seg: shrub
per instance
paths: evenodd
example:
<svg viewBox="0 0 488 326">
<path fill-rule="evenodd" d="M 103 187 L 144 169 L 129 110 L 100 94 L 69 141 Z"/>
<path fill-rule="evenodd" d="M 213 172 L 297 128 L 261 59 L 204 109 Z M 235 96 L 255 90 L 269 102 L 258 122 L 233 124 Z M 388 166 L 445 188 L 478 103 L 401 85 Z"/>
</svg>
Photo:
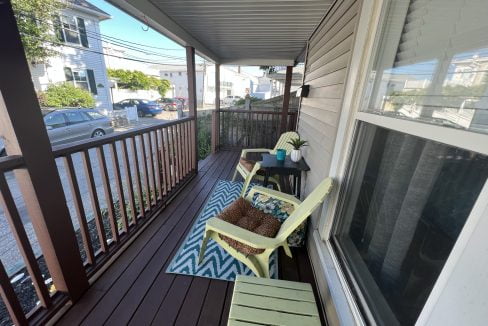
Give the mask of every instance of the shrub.
<svg viewBox="0 0 488 326">
<path fill-rule="evenodd" d="M 198 161 L 203 159 L 210 154 L 211 150 L 211 126 L 212 116 L 211 114 L 203 113 L 198 112 L 197 124 L 198 132 Z"/>
<path fill-rule="evenodd" d="M 250 96 L 250 103 L 254 103 L 263 100 L 259 98 L 257 98 L 259 97 Z M 242 98 L 238 100 L 235 103 L 235 105 L 244 105 L 245 103 L 245 98 Z"/>
<path fill-rule="evenodd" d="M 64 83 L 60 84 L 50 85 L 45 92 L 40 92 L 38 96 L 39 98 L 40 105 L 46 107 L 86 107 L 84 108 L 94 107 L 96 103 L 91 93 L 83 89 L 76 87 L 69 83 Z"/>
</svg>

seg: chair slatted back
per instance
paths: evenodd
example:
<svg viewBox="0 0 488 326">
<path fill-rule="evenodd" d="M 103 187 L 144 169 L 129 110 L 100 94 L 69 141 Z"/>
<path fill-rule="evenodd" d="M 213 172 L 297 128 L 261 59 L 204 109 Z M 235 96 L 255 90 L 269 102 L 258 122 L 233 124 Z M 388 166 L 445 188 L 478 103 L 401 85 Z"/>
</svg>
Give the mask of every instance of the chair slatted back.
<svg viewBox="0 0 488 326">
<path fill-rule="evenodd" d="M 284 241 L 294 230 L 300 226 L 325 199 L 330 192 L 333 186 L 333 182 L 332 178 L 327 178 L 322 181 L 292 213 L 283 223 L 276 237 L 282 241 Z"/>
<path fill-rule="evenodd" d="M 299 138 L 299 134 L 293 131 L 289 131 L 291 132 L 286 132 L 281 135 L 273 150 L 270 154 L 276 154 L 277 149 L 285 149 L 288 156 L 294 147 L 291 145 L 287 142 L 294 138 Z"/>
</svg>

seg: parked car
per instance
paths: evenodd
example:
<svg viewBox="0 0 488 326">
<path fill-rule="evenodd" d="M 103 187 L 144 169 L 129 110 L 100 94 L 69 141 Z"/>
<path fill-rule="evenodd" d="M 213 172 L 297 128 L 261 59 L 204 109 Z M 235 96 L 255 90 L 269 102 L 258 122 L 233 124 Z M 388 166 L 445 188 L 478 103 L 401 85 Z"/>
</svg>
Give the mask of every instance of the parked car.
<svg viewBox="0 0 488 326">
<path fill-rule="evenodd" d="M 183 109 L 183 104 L 181 101 L 181 100 L 174 98 L 161 98 L 156 101 L 159 103 L 163 106 L 164 110 L 171 111 L 175 111 L 178 109 Z"/>
<path fill-rule="evenodd" d="M 231 96 L 226 96 L 223 100 L 223 105 L 228 106 L 234 105 L 237 101 L 241 99 L 241 97 L 239 96 L 235 96 L 229 95 Z"/>
<path fill-rule="evenodd" d="M 111 124 L 111 120 L 107 117 L 94 109 L 43 109 L 42 112 L 50 141 L 52 145 L 57 145 L 96 137 L 100 137 L 114 132 L 114 129 Z"/>
<path fill-rule="evenodd" d="M 114 110 L 119 110 L 124 109 L 127 107 L 137 106 L 137 112 L 139 117 L 143 117 L 147 115 L 156 116 L 154 115 L 160 114 L 163 110 L 162 106 L 156 101 L 147 100 L 143 99 L 126 99 L 113 105 Z"/>
</svg>

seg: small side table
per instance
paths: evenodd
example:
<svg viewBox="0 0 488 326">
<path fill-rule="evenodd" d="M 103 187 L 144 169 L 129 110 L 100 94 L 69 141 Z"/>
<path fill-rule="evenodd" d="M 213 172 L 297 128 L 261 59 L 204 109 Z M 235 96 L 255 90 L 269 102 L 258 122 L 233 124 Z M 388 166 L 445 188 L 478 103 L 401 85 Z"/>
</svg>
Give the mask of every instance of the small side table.
<svg viewBox="0 0 488 326">
<path fill-rule="evenodd" d="M 292 188 L 295 195 L 300 199 L 301 180 L 301 176 L 302 172 L 311 170 L 303 158 L 297 163 L 293 162 L 289 156 L 285 157 L 285 161 L 280 161 L 276 160 L 276 155 L 268 154 L 262 154 L 261 168 L 264 173 L 264 179 L 263 183 L 265 187 L 267 187 L 270 176 L 275 175 L 286 176 L 293 175 L 294 179 Z"/>
</svg>

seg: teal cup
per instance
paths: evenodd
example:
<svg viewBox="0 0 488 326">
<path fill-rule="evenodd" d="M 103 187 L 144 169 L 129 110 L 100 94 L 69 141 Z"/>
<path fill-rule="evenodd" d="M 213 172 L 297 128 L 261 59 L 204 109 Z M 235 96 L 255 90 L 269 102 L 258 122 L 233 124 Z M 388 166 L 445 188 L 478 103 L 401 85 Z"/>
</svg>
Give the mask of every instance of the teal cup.
<svg viewBox="0 0 488 326">
<path fill-rule="evenodd" d="M 277 149 L 276 156 L 277 161 L 284 161 L 286 157 L 286 150 L 284 149 Z"/>
</svg>

